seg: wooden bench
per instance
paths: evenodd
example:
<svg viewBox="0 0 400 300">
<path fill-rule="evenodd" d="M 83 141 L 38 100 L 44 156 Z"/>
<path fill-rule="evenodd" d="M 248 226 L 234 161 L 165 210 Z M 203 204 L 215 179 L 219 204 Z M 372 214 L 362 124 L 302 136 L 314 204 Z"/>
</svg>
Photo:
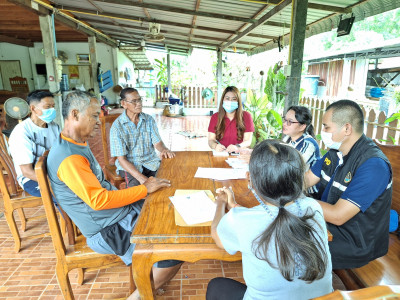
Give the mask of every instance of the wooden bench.
<svg viewBox="0 0 400 300">
<path fill-rule="evenodd" d="M 400 238 L 394 234 L 390 234 L 389 243 L 389 249 L 386 255 L 375 260 L 360 268 L 344 270 L 339 270 L 335 273 L 341 278 L 347 289 L 355 290 L 356 289 L 380 285 L 400 285 Z M 388 145 L 383 145 L 378 142 L 376 142 L 387 157 L 391 163 L 393 174 L 393 192 L 391 208 L 400 213 L 400 146 Z"/>
<path fill-rule="evenodd" d="M 315 298 L 312 300 L 344 300 L 342 299 L 350 300 L 354 300 L 377 299 L 398 299 L 400 296 L 400 285 L 394 286 L 389 286 L 383 285 L 381 286 L 375 286 L 357 290 L 353 291 L 341 291 L 337 290 L 327 295 Z"/>
</svg>

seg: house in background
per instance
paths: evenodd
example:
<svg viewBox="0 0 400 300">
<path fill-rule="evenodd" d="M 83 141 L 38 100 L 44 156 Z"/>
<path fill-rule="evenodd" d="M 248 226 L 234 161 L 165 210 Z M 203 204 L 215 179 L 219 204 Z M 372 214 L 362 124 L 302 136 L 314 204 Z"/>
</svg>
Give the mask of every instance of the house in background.
<svg viewBox="0 0 400 300">
<path fill-rule="evenodd" d="M 318 83 L 317 98 L 332 99 L 332 100 L 345 98 L 355 100 L 365 105 L 385 111 L 389 116 L 395 108 L 392 98 L 392 90 L 391 85 L 400 85 L 400 38 L 397 39 L 381 42 L 378 47 L 366 49 L 354 49 L 350 52 L 346 51 L 338 52 L 320 57 L 309 58 L 304 61 L 309 64 L 307 71 L 310 76 L 317 76 Z M 370 90 L 375 87 L 385 88 L 384 96 L 380 98 L 371 97 Z"/>
</svg>

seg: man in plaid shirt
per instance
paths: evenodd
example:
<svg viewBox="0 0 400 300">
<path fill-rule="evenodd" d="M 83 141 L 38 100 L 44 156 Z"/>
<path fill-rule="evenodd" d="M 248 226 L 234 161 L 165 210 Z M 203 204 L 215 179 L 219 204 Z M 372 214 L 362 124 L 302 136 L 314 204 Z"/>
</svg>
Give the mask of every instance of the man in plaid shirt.
<svg viewBox="0 0 400 300">
<path fill-rule="evenodd" d="M 154 119 L 149 115 L 142 112 L 142 100 L 137 90 L 133 88 L 124 88 L 120 94 L 122 107 L 126 110 L 114 121 L 110 131 L 111 157 L 117 157 L 116 165 L 119 175 L 124 178 L 128 187 L 139 185 L 146 181 L 150 177 L 156 175 L 156 172 L 160 165 L 160 159 L 155 150 L 156 148 L 160 153 L 162 158 L 172 158 L 176 155 L 166 147 L 160 137 L 157 126 Z"/>
</svg>

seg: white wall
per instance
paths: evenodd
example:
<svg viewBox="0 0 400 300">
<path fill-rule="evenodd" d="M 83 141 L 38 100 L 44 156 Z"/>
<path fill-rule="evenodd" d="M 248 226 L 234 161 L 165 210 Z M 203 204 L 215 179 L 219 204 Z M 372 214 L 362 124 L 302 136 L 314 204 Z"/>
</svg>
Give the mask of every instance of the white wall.
<svg viewBox="0 0 400 300">
<path fill-rule="evenodd" d="M 134 63 L 122 52 L 118 50 L 117 49 L 118 69 L 118 84 L 122 86 L 124 88 L 129 86 L 130 87 L 134 87 L 136 83 L 136 75 L 134 69 Z M 127 78 L 124 76 L 121 77 L 122 74 L 119 72 L 127 72 Z"/>
<path fill-rule="evenodd" d="M 47 79 L 41 75 L 38 76 L 36 72 L 36 64 L 45 64 L 45 56 L 41 52 L 43 48 L 43 43 L 34 43 L 34 47 L 29 48 L 24 46 L 15 45 L 6 43 L 0 43 L 0 60 L 20 60 L 22 72 L 22 77 L 26 77 L 28 80 L 30 90 L 39 89 L 47 89 L 48 87 Z M 112 47 L 102 43 L 97 43 L 97 59 L 100 64 L 101 62 L 101 69 L 105 72 L 111 69 L 114 85 L 118 84 L 118 78 L 116 75 L 118 71 L 117 61 L 120 61 L 117 58 L 119 50 L 111 48 Z M 65 51 L 69 59 L 64 63 L 67 65 L 78 65 L 76 54 L 89 54 L 89 48 L 88 43 L 81 42 L 83 43 L 57 43 L 57 50 Z M 102 93 L 109 100 L 109 104 L 116 103 L 117 99 L 117 95 L 110 89 Z M 126 64 L 125 59 L 121 59 L 121 63 Z"/>
<path fill-rule="evenodd" d="M 101 68 L 103 72 L 110 70 L 113 75 L 113 80 L 115 86 L 116 83 L 116 79 L 114 74 L 117 66 L 114 66 L 113 55 L 113 51 L 116 51 L 112 47 L 102 43 L 97 43 L 96 47 L 97 55 L 97 61 L 101 64 Z M 89 54 L 89 48 L 88 43 L 82 43 L 57 43 L 57 51 L 63 51 L 68 55 L 68 60 L 62 65 L 78 65 L 77 58 L 77 54 Z M 33 53 L 32 61 L 34 61 L 33 64 L 45 63 L 45 58 L 43 54 L 41 54 L 41 50 L 43 47 L 43 43 L 35 43 L 32 51 Z M 112 87 L 106 91 L 102 93 L 109 101 L 109 104 L 115 103 L 117 99 L 116 94 L 112 91 Z M 36 69 L 33 70 L 36 77 Z M 38 76 L 37 78 L 44 77 L 42 76 Z M 95 77 L 98 74 L 94 74 Z"/>
<path fill-rule="evenodd" d="M 20 62 L 22 77 L 27 78 L 29 89 L 32 90 L 34 89 L 34 84 L 32 71 L 30 57 L 29 52 L 29 48 L 24 46 L 17 45 L 6 43 L 0 43 L 0 60 L 19 60 Z"/>
</svg>

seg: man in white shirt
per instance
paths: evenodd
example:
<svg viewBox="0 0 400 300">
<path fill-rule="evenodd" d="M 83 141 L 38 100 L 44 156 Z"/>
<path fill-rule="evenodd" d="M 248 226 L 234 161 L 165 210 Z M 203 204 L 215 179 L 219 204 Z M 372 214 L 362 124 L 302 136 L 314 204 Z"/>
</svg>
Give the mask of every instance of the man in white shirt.
<svg viewBox="0 0 400 300">
<path fill-rule="evenodd" d="M 33 196 L 41 196 L 37 181 L 34 167 L 39 158 L 46 150 L 50 149 L 54 142 L 60 134 L 60 129 L 58 125 L 52 121 L 56 118 L 55 103 L 52 93 L 45 91 L 33 91 L 28 96 L 27 101 L 30 106 L 31 112 L 30 118 L 26 119 L 15 127 L 10 136 L 9 141 L 10 152 L 13 159 L 17 175 L 18 182 L 24 190 Z"/>
</svg>

